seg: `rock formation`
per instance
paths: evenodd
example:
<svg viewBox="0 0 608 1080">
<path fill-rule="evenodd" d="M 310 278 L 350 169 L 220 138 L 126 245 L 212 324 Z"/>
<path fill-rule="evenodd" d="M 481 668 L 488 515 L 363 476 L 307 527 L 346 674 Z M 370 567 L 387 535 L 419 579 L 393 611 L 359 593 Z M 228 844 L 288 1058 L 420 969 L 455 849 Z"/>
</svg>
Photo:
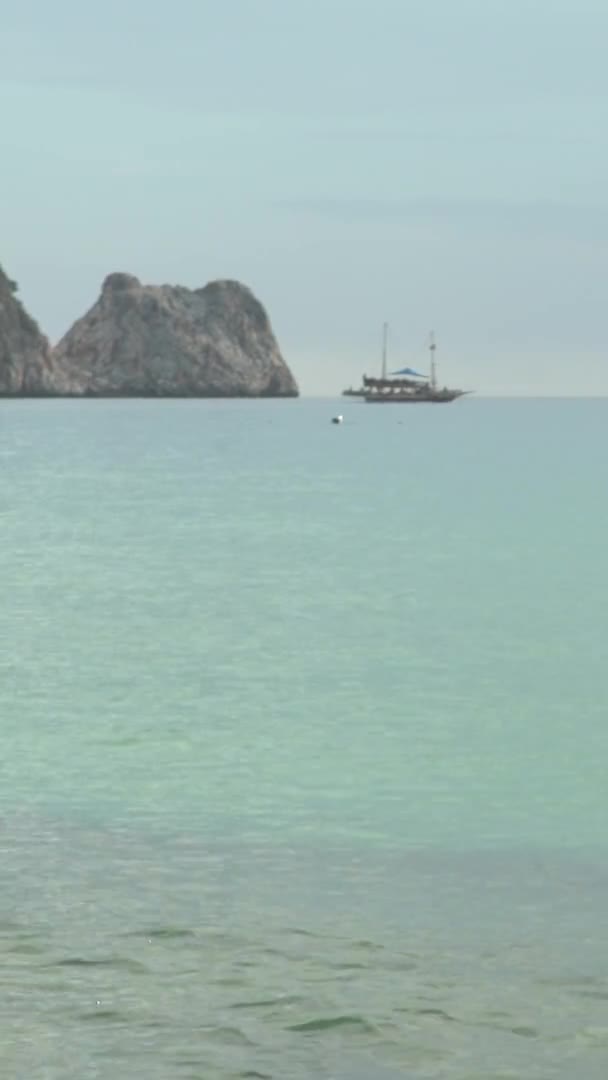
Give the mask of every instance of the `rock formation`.
<svg viewBox="0 0 608 1080">
<path fill-rule="evenodd" d="M 15 296 L 16 287 L 0 268 L 0 396 L 294 397 L 298 394 L 297 384 L 283 359 L 264 308 L 247 287 L 232 281 L 215 281 L 196 291 L 177 286 L 143 286 L 135 277 L 122 273 L 111 273 L 104 282 L 99 299 L 51 351 L 47 341 Z"/>
<path fill-rule="evenodd" d="M 50 378 L 50 350 L 48 341 L 35 322 L 26 311 L 16 295 L 17 287 L 15 282 L 8 278 L 0 266 L 0 396 L 23 396 L 48 393 L 46 387 Z"/>
<path fill-rule="evenodd" d="M 248 288 L 234 281 L 215 281 L 197 290 L 167 286 L 143 286 L 136 278 L 119 272 L 107 276 L 99 299 L 87 314 L 76 323 L 52 352 L 52 384 L 57 395 L 119 396 L 282 397 L 298 395 L 296 382 L 282 357 L 265 310 Z"/>
</svg>

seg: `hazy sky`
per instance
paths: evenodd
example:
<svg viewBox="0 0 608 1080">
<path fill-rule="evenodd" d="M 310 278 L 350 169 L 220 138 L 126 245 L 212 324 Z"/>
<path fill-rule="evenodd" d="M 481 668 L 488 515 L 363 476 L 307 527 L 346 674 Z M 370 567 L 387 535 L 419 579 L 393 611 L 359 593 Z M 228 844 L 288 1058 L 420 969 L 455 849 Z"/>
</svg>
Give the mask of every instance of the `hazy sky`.
<svg viewBox="0 0 608 1080">
<path fill-rule="evenodd" d="M 251 286 L 268 309 L 282 349 L 305 393 L 332 393 L 378 367 L 381 323 L 390 321 L 393 364 L 424 363 L 420 350 L 431 327 L 437 332 L 440 378 L 487 393 L 608 393 L 608 63 L 608 5 L 602 0 L 132 0 L 25 0 L 3 6 L 0 38 L 2 235 L 0 260 L 20 284 L 22 299 L 54 341 L 93 303 L 106 272 L 124 269 L 149 282 L 198 286 L 216 277 L 236 277 Z"/>
</svg>

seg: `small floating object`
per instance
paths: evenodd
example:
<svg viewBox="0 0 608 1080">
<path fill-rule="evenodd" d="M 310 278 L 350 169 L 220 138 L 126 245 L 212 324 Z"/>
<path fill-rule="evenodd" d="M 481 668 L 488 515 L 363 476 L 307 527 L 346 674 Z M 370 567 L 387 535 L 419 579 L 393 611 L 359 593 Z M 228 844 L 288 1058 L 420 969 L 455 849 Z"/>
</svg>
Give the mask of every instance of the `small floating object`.
<svg viewBox="0 0 608 1080">
<path fill-rule="evenodd" d="M 334 424 L 341 424 L 343 421 L 343 416 L 339 414 L 333 417 L 331 422 Z"/>
</svg>

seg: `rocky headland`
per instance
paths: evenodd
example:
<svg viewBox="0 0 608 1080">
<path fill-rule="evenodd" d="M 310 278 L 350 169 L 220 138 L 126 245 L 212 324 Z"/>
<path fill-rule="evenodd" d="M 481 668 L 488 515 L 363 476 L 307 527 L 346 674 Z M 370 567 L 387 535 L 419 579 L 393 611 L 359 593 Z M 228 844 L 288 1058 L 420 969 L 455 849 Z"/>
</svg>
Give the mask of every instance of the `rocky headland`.
<svg viewBox="0 0 608 1080">
<path fill-rule="evenodd" d="M 0 396 L 25 396 L 38 393 L 46 394 L 50 379 L 51 351 L 48 340 L 17 297 L 17 284 L 0 268 Z"/>
<path fill-rule="evenodd" d="M 214 281 L 195 291 L 181 286 L 142 285 L 137 278 L 125 273 L 111 273 L 105 280 L 98 300 L 52 349 L 16 297 L 14 284 L 3 273 L 0 279 L 0 394 L 5 396 L 130 397 L 293 397 L 298 395 L 297 384 L 281 354 L 266 310 L 246 286 L 231 280 Z"/>
</svg>

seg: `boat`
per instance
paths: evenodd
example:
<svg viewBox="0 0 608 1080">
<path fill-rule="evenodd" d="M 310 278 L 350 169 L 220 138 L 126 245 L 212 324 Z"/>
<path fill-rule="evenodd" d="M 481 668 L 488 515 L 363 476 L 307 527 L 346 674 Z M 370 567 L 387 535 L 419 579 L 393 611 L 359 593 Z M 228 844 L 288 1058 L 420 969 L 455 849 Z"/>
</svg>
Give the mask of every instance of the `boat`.
<svg viewBox="0 0 608 1080">
<path fill-rule="evenodd" d="M 363 375 L 363 385 L 358 389 L 350 388 L 342 392 L 345 396 L 360 396 L 368 403 L 448 403 L 471 392 L 469 391 L 440 387 L 437 380 L 435 353 L 436 345 L 434 334 L 431 333 L 429 341 L 430 361 L 430 375 L 424 375 L 407 366 L 389 374 L 387 368 L 388 323 L 383 325 L 382 360 L 382 370 L 380 378 Z"/>
</svg>

